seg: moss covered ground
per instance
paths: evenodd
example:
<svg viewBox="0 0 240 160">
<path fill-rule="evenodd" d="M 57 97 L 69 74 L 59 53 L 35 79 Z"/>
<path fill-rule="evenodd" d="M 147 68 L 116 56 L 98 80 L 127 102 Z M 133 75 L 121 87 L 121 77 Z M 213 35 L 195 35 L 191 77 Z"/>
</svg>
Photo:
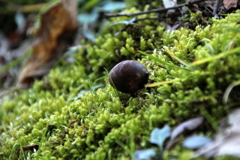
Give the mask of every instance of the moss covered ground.
<svg viewBox="0 0 240 160">
<path fill-rule="evenodd" d="M 81 42 L 84 46 L 74 53 L 75 62 L 70 64 L 62 59 L 43 80 L 36 80 L 31 88 L 27 90 L 21 90 L 13 95 L 6 96 L 1 100 L 0 115 L 0 159 L 18 159 L 16 152 L 23 146 L 38 145 L 39 149 L 35 152 L 19 150 L 19 159 L 39 159 L 43 160 L 70 159 L 102 160 L 107 159 L 131 159 L 136 149 L 144 149 L 152 146 L 149 142 L 149 135 L 154 127 L 161 128 L 167 124 L 173 127 L 185 120 L 198 116 L 206 116 L 205 126 L 201 131 L 213 136 L 216 131 L 216 124 L 228 114 L 231 109 L 239 105 L 240 92 L 237 86 L 231 91 L 227 106 L 223 105 L 223 96 L 227 87 L 240 79 L 240 12 L 238 11 L 220 20 L 214 19 L 205 26 L 197 25 L 194 30 L 184 28 L 170 32 L 165 31 L 161 22 L 147 20 L 142 21 L 117 35 L 114 34 L 124 26 L 116 25 L 108 28 L 97 38 L 96 42 Z M 155 83 L 154 87 L 145 88 L 133 95 L 121 93 L 113 89 L 107 81 L 108 71 L 117 63 L 126 59 L 136 60 L 144 64 L 150 73 L 149 84 Z M 173 157 L 183 160 L 189 159 L 192 151 L 177 147 L 172 153 Z M 127 19 L 122 17 L 116 17 L 112 23 Z M 190 21 L 195 24 L 197 15 L 193 14 Z M 136 12 L 137 10 L 133 8 L 123 12 Z M 82 91 L 82 95 L 74 99 Z M 165 82 L 158 85 L 157 82 Z M 170 158 L 166 154 L 166 160 Z M 97 86 L 97 89 L 92 89 Z"/>
</svg>

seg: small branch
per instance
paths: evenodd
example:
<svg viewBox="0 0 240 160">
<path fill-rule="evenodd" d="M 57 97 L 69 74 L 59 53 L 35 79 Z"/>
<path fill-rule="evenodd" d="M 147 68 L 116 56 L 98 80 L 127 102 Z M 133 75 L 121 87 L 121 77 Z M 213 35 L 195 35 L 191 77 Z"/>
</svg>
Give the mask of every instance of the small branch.
<svg viewBox="0 0 240 160">
<path fill-rule="evenodd" d="M 137 21 L 150 20 L 155 20 L 164 21 L 164 19 L 156 17 L 151 17 L 153 18 L 150 17 L 148 18 L 140 18 L 135 20 L 134 23 L 139 22 Z"/>
<path fill-rule="evenodd" d="M 167 8 L 155 9 L 147 11 L 138 12 L 134 13 L 126 13 L 120 14 L 122 13 L 112 14 L 105 14 L 105 16 L 106 18 L 115 17 L 123 16 L 128 17 L 139 15 L 145 14 L 156 13 L 163 12 L 171 9 L 175 9 L 185 6 L 187 6 L 198 3 L 203 2 L 203 0 L 191 0 L 193 1 L 189 1 L 189 2 L 177 5 L 176 5 L 172 7 Z"/>
<path fill-rule="evenodd" d="M 213 13 L 213 16 L 217 16 L 217 11 L 219 6 L 220 0 L 217 0 Z"/>
</svg>

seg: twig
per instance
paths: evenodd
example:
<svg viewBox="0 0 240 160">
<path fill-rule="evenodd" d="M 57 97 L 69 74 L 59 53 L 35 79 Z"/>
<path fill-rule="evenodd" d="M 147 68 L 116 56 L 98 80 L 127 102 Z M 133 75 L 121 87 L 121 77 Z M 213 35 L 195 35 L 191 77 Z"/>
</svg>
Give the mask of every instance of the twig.
<svg viewBox="0 0 240 160">
<path fill-rule="evenodd" d="M 213 12 L 206 6 L 203 6 L 205 10 L 206 10 L 213 16 L 214 16 Z"/>
<path fill-rule="evenodd" d="M 213 12 L 213 16 L 216 16 L 217 15 L 217 11 L 219 6 L 220 0 L 217 0 L 217 2 Z"/>
<path fill-rule="evenodd" d="M 191 0 L 193 1 L 189 1 L 189 2 L 177 5 L 176 5 L 172 7 L 167 8 L 155 9 L 147 11 L 138 12 L 134 13 L 124 13 L 120 14 L 122 13 L 112 14 L 105 14 L 105 17 L 109 18 L 112 17 L 117 17 L 122 16 L 129 17 L 139 15 L 145 14 L 156 13 L 163 12 L 171 9 L 175 9 L 185 6 L 187 6 L 198 3 L 205 1 L 203 0 Z"/>
<path fill-rule="evenodd" d="M 134 23 L 139 22 L 137 21 L 150 20 L 155 20 L 164 21 L 164 19 L 157 17 L 151 17 L 153 18 L 149 17 L 147 18 L 140 18 L 135 20 Z"/>
</svg>

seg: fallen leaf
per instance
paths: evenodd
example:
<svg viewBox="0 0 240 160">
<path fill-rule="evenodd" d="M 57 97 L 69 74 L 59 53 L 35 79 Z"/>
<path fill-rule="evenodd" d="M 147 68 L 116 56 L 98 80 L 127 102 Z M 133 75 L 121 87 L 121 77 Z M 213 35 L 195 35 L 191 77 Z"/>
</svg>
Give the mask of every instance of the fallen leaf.
<svg viewBox="0 0 240 160">
<path fill-rule="evenodd" d="M 228 129 L 226 133 L 223 134 L 225 135 L 217 135 L 215 140 L 211 143 L 198 150 L 199 151 L 195 152 L 193 158 L 202 157 L 208 158 L 220 156 L 225 155 L 229 155 L 233 156 L 238 157 L 240 158 L 240 151 L 239 153 L 240 147 L 240 131 L 239 127 L 236 127 Z"/>
<path fill-rule="evenodd" d="M 229 125 L 232 125 L 229 127 L 224 129 L 224 130 L 217 134 L 215 140 L 202 148 L 201 148 L 196 152 L 194 154 L 193 158 L 202 157 L 208 158 L 226 155 L 229 155 L 234 156 L 240 158 L 240 118 L 239 120 L 240 114 L 240 109 L 238 109 L 233 112 L 229 114 L 228 119 Z"/>
<path fill-rule="evenodd" d="M 225 137 L 223 142 L 219 148 L 219 150 L 216 156 L 229 155 L 230 155 L 240 158 L 240 128 L 238 127 L 234 127 L 227 131 L 229 132 L 227 136 Z"/>
<path fill-rule="evenodd" d="M 218 14 L 222 14 L 226 13 L 223 5 L 223 1 L 221 0 L 205 0 L 197 7 L 199 7 L 202 9 L 200 10 L 203 14 L 204 15 L 211 17 L 214 17 L 220 15 Z"/>
<path fill-rule="evenodd" d="M 33 82 L 35 77 L 41 77 L 48 73 L 57 60 L 62 56 L 74 39 L 74 36 L 78 28 L 77 23 L 77 0 L 72 0 L 70 1 L 66 0 L 62 0 L 62 1 L 54 5 L 41 16 L 41 21 L 39 30 L 37 31 L 33 46 L 33 53 L 31 57 L 30 57 L 21 71 L 18 78 L 17 86 L 21 88 L 25 88 L 29 86 Z"/>
<path fill-rule="evenodd" d="M 183 24 L 182 22 L 178 22 L 173 25 L 173 26 L 166 24 L 166 30 L 172 32 L 173 31 L 181 28 Z"/>
<path fill-rule="evenodd" d="M 188 130 L 192 130 L 196 128 L 200 125 L 201 125 L 204 119 L 204 117 L 196 117 L 198 118 L 193 118 L 186 121 L 178 125 L 172 132 L 170 137 L 170 141 L 168 143 L 166 148 L 168 149 L 168 150 L 172 148 L 172 146 L 176 144 L 179 140 L 178 138 L 177 140 L 178 135 L 179 135 L 185 131 Z"/>
<path fill-rule="evenodd" d="M 164 9 L 165 8 L 170 8 L 175 6 L 176 4 L 177 6 L 177 0 L 163 0 Z M 167 11 L 166 16 L 169 17 L 173 17 L 176 15 L 174 14 L 179 14 L 175 9 L 171 9 Z"/>
<path fill-rule="evenodd" d="M 229 124 L 233 127 L 240 127 L 240 109 L 237 109 L 235 110 L 229 114 L 228 119 Z"/>
<path fill-rule="evenodd" d="M 175 6 L 177 4 L 177 0 L 163 0 L 164 8 L 169 8 Z"/>
<path fill-rule="evenodd" d="M 27 28 L 31 25 L 30 22 L 33 18 L 27 17 L 27 18 L 24 22 L 19 17 L 18 23 L 23 22 L 22 26 L 18 27 L 16 31 L 12 31 L 7 37 L 3 34 L 5 33 L 0 33 L 0 80 L 1 78 L 0 88 L 4 89 L 8 89 L 11 86 L 15 85 L 16 81 L 16 76 L 19 72 L 19 67 L 22 61 L 22 60 L 26 59 L 28 53 L 26 52 L 30 49 L 31 45 L 31 42 L 28 38 L 27 40 L 25 35 Z"/>
<path fill-rule="evenodd" d="M 238 4 L 238 0 L 223 0 L 224 7 L 227 11 L 228 10 L 232 8 L 236 8 Z"/>
</svg>

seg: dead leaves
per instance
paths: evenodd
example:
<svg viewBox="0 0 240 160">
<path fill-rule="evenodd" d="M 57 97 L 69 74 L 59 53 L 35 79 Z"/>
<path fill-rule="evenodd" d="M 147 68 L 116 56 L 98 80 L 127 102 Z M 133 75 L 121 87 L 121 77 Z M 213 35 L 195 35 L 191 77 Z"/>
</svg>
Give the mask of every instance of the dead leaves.
<svg viewBox="0 0 240 160">
<path fill-rule="evenodd" d="M 123 31 L 127 30 L 127 28 L 133 24 L 129 23 L 132 21 L 136 24 L 136 22 L 148 19 L 149 20 L 153 20 L 164 21 L 167 31 L 173 31 L 178 29 L 182 27 L 186 27 L 190 29 L 195 29 L 197 25 L 205 26 L 209 25 L 208 19 L 211 18 L 216 17 L 220 19 L 224 17 L 227 13 L 231 13 L 235 10 L 228 10 L 231 8 L 237 9 L 239 4 L 239 0 L 237 5 L 236 0 L 224 0 L 225 4 L 220 0 L 188 0 L 184 3 L 178 4 L 176 0 L 162 0 L 165 8 L 161 8 L 144 11 L 137 12 L 133 13 L 123 13 L 109 14 L 105 14 L 106 18 L 123 16 L 128 17 L 133 17 L 125 27 L 120 30 L 116 35 Z M 155 17 L 147 18 L 143 18 L 143 19 L 135 17 L 134 16 L 151 14 L 154 13 L 157 15 Z M 122 23 L 123 21 L 118 22 Z"/>
<path fill-rule="evenodd" d="M 17 86 L 21 88 L 25 88 L 29 86 L 33 81 L 37 77 L 41 77 L 49 72 L 49 71 L 55 63 L 63 54 L 67 49 L 72 42 L 73 42 L 74 36 L 77 30 L 77 0 L 72 0 L 70 1 L 66 0 L 62 0 L 61 2 L 54 5 L 47 11 L 42 15 L 41 20 L 40 27 L 36 34 L 34 41 L 33 48 L 33 53 L 21 71 L 18 78 Z"/>
<path fill-rule="evenodd" d="M 237 109 L 228 116 L 227 123 L 231 126 L 229 127 L 223 128 L 221 132 L 217 134 L 215 140 L 204 147 L 200 149 L 195 153 L 193 157 L 195 158 L 198 157 L 203 157 L 208 158 L 225 155 L 229 155 L 234 156 L 240 158 L 240 117 L 240 109 Z"/>
<path fill-rule="evenodd" d="M 223 3 L 226 10 L 232 9 L 233 8 L 237 8 L 238 5 L 240 5 L 240 1 L 238 0 L 223 0 Z"/>
<path fill-rule="evenodd" d="M 190 119 L 181 123 L 171 131 L 171 128 L 167 125 L 160 129 L 156 128 L 152 130 L 150 137 L 150 143 L 155 144 L 160 148 L 156 150 L 152 148 L 137 150 L 135 153 L 135 158 L 139 160 L 155 158 L 158 159 L 163 159 L 163 152 L 166 150 L 171 151 L 169 150 L 173 149 L 178 142 L 182 141 L 182 146 L 188 149 L 194 150 L 198 149 L 191 158 L 196 158 L 200 157 L 211 158 L 219 156 L 223 156 L 228 155 L 240 158 L 240 116 L 240 108 L 229 114 L 227 120 L 223 121 L 220 128 L 220 132 L 216 136 L 214 140 L 212 138 L 202 135 L 197 135 L 195 134 L 190 136 L 186 136 L 186 131 L 195 131 L 196 133 L 196 128 L 200 126 L 203 123 L 204 117 L 198 117 Z M 169 136 L 170 138 L 165 148 L 164 146 L 164 142 Z"/>
<path fill-rule="evenodd" d="M 169 150 L 181 139 L 177 137 L 179 136 L 179 135 L 188 130 L 189 132 L 189 130 L 193 130 L 202 124 L 202 123 L 204 119 L 204 117 L 195 117 L 197 118 L 193 118 L 179 124 L 172 132 L 170 138 L 170 140 L 167 145 L 166 149 Z"/>
</svg>

